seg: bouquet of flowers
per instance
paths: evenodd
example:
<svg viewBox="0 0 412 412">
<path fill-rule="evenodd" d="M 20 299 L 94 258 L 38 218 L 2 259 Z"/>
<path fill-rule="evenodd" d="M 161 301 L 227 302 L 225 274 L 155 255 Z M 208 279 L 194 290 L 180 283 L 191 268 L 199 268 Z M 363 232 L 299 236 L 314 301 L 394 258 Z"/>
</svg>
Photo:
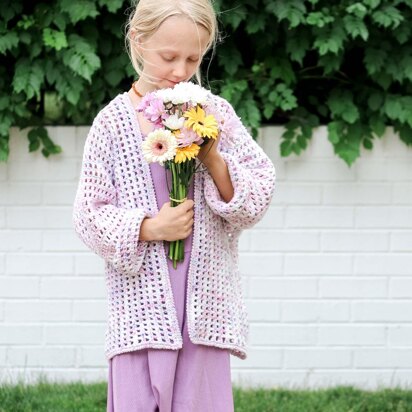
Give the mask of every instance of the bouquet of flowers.
<svg viewBox="0 0 412 412">
<path fill-rule="evenodd" d="M 172 88 L 160 89 L 145 95 L 136 109 L 154 124 L 154 130 L 148 134 L 142 144 L 142 148 L 145 159 L 150 163 L 155 162 L 171 170 L 172 180 L 172 185 L 169 196 L 172 208 L 185 200 L 194 174 L 196 172 L 195 161 L 202 145 L 206 144 L 208 139 L 216 140 L 219 132 L 217 119 L 208 106 L 209 91 L 191 82 L 181 82 Z M 173 262 L 174 269 L 178 262 L 184 259 L 184 241 L 180 239 L 169 243 L 169 251 L 168 256 Z"/>
</svg>

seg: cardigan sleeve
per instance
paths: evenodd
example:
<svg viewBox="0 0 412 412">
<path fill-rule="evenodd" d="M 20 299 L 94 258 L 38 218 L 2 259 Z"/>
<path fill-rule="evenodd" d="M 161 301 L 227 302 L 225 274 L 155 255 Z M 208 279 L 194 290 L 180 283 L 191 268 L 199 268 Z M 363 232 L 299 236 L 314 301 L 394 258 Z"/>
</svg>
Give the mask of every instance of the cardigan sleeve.
<svg viewBox="0 0 412 412">
<path fill-rule="evenodd" d="M 214 213 L 224 218 L 224 227 L 227 232 L 236 231 L 252 227 L 262 218 L 269 206 L 274 192 L 276 175 L 275 168 L 272 162 L 263 150 L 251 136 L 229 102 L 220 97 L 220 112 L 225 124 L 230 125 L 230 129 L 226 130 L 219 143 L 220 147 L 220 153 L 226 162 L 234 190 L 234 195 L 228 203 L 223 199 L 210 173 L 205 172 L 204 193 L 207 203 Z"/>
<path fill-rule="evenodd" d="M 118 270 L 126 274 L 136 273 L 141 266 L 149 242 L 139 240 L 140 227 L 144 218 L 150 215 L 140 208 L 127 209 L 116 206 L 117 194 L 113 181 L 113 162 L 110 130 L 106 124 L 101 111 L 96 117 L 92 125 L 85 142 L 80 178 L 74 204 L 72 220 L 76 232 L 82 241 L 95 253 L 111 264 Z"/>
</svg>

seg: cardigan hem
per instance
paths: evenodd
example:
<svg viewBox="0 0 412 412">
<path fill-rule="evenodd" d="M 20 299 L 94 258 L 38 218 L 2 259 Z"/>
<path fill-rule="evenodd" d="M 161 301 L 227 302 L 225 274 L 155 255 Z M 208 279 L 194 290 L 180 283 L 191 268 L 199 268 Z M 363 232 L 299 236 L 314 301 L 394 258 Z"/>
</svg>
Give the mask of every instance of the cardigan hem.
<svg viewBox="0 0 412 412">
<path fill-rule="evenodd" d="M 179 350 L 183 348 L 183 344 L 177 345 L 158 344 L 146 343 L 147 344 L 136 345 L 131 347 L 127 347 L 108 352 L 105 353 L 107 361 L 111 360 L 115 356 L 121 354 L 139 350 L 150 349 Z M 215 343 L 211 343 L 208 341 L 203 341 L 200 339 L 194 339 L 190 338 L 190 340 L 193 344 L 197 344 L 214 347 L 222 349 L 228 349 L 231 355 L 239 358 L 244 361 L 247 357 L 245 349 L 237 345 L 229 345 L 217 342 Z"/>
</svg>

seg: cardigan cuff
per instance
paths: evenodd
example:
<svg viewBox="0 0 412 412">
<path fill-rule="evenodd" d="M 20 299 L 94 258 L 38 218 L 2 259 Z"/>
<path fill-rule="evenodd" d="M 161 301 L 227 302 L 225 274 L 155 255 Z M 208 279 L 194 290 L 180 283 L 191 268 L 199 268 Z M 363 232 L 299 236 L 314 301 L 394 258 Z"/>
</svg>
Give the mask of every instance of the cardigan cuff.
<svg viewBox="0 0 412 412">
<path fill-rule="evenodd" d="M 226 219 L 233 219 L 237 213 L 241 211 L 249 196 L 251 188 L 248 182 L 248 178 L 245 171 L 234 156 L 225 152 L 220 152 L 220 154 L 224 159 L 228 169 L 234 191 L 234 194 L 231 200 L 227 202 L 222 198 L 218 189 L 210 173 L 205 173 L 204 192 L 205 198 L 207 203 L 214 213 L 215 213 Z"/>
</svg>

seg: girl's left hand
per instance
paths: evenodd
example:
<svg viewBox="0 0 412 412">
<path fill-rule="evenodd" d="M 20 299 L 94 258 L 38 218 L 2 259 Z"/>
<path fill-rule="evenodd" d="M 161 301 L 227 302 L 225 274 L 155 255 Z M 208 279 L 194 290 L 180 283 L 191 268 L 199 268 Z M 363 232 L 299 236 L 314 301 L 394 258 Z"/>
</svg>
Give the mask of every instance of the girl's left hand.
<svg viewBox="0 0 412 412">
<path fill-rule="evenodd" d="M 219 134 L 216 139 L 204 139 L 208 142 L 201 146 L 198 156 L 199 160 L 208 167 L 208 165 L 213 164 L 214 160 L 218 158 L 219 156 L 219 152 L 217 148 L 218 147 L 219 139 Z"/>
</svg>

